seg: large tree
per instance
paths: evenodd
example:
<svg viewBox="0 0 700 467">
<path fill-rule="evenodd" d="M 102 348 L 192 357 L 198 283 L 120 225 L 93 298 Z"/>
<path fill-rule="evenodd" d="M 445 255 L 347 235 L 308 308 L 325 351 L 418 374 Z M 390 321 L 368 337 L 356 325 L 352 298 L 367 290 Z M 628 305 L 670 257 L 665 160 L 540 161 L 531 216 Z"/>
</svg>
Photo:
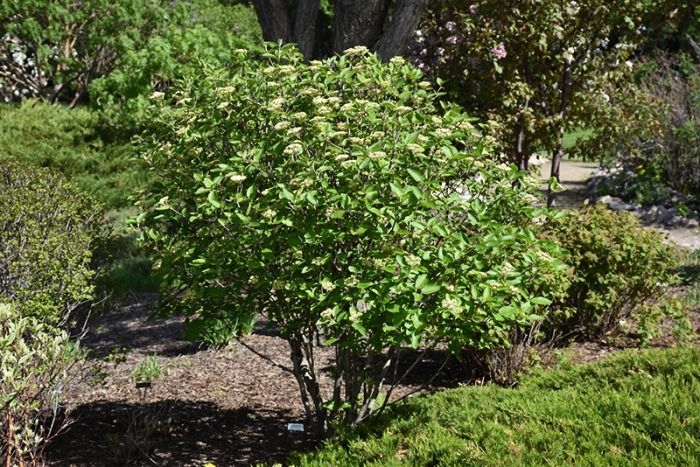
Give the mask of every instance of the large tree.
<svg viewBox="0 0 700 467">
<path fill-rule="evenodd" d="M 443 0 L 431 2 L 426 20 L 421 27 L 423 34 L 415 51 L 414 60 L 421 69 L 443 79 L 450 97 L 480 116 L 498 122 L 501 127 L 498 135 L 503 153 L 525 170 L 532 153 L 544 150 L 553 154 L 551 177 L 559 179 L 559 162 L 563 154 L 563 137 L 565 132 L 583 128 L 596 132 L 602 123 L 609 126 L 612 106 L 625 101 L 618 98 L 628 91 L 634 58 L 651 33 L 675 18 L 688 14 L 689 3 L 677 0 L 640 1 L 620 0 L 588 0 L 565 2 L 546 0 L 524 2 L 520 0 L 484 0 L 472 2 Z M 639 121 L 631 121 L 631 125 L 639 127 Z"/>
<path fill-rule="evenodd" d="M 314 0 L 252 0 L 260 22 L 265 40 L 270 41 L 295 42 L 307 60 L 326 57 L 355 46 L 365 46 L 377 52 L 383 60 L 403 54 L 411 37 L 417 28 L 427 0 L 367 0 L 363 1 L 351 0 L 334 0 L 332 7 L 328 1 Z"/>
</svg>

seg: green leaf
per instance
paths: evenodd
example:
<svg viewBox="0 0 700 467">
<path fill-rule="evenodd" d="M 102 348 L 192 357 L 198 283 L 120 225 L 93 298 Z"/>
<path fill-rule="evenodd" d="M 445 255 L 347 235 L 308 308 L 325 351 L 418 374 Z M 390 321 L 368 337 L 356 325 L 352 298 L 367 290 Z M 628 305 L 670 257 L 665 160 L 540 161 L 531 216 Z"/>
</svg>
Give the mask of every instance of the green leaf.
<svg viewBox="0 0 700 467">
<path fill-rule="evenodd" d="M 294 201 L 294 195 L 282 184 L 278 184 L 279 191 L 279 195 L 281 199 L 285 199 L 290 201 Z"/>
<path fill-rule="evenodd" d="M 428 278 L 427 274 L 420 274 L 416 279 L 415 284 L 416 285 L 414 285 L 416 289 L 422 289 L 428 282 Z"/>
<path fill-rule="evenodd" d="M 547 306 L 551 304 L 553 302 L 552 301 L 544 297 L 535 297 L 530 301 L 533 303 L 539 305 Z"/>
<path fill-rule="evenodd" d="M 256 190 L 254 185 L 251 185 L 247 188 L 246 193 L 246 197 L 248 198 L 252 198 L 255 193 Z"/>
<path fill-rule="evenodd" d="M 215 191 L 211 191 L 207 197 L 208 202 L 215 208 L 221 208 L 222 204 L 217 200 L 217 196 Z"/>
<path fill-rule="evenodd" d="M 394 182 L 390 182 L 389 184 L 392 191 L 396 196 L 400 198 L 404 195 L 404 190 L 399 185 Z"/>
<path fill-rule="evenodd" d="M 353 321 L 352 326 L 361 336 L 365 336 L 367 335 L 367 331 L 365 327 L 360 323 L 358 322 L 354 322 Z"/>
<path fill-rule="evenodd" d="M 315 190 L 313 191 L 311 191 L 306 194 L 306 198 L 310 204 L 315 205 L 319 204 L 318 203 L 318 202 L 315 197 L 315 196 L 318 192 Z"/>
<path fill-rule="evenodd" d="M 330 338 L 323 341 L 323 345 L 325 346 L 329 346 L 333 345 L 339 341 L 340 339 L 336 337 L 332 337 L 334 338 Z"/>
<path fill-rule="evenodd" d="M 424 181 L 424 177 L 421 173 L 414 169 L 408 167 L 407 171 L 408 173 L 416 182 L 421 183 Z"/>
<path fill-rule="evenodd" d="M 442 287 L 438 284 L 428 284 L 421 288 L 421 293 L 425 295 L 429 295 L 438 292 L 441 288 Z"/>
</svg>

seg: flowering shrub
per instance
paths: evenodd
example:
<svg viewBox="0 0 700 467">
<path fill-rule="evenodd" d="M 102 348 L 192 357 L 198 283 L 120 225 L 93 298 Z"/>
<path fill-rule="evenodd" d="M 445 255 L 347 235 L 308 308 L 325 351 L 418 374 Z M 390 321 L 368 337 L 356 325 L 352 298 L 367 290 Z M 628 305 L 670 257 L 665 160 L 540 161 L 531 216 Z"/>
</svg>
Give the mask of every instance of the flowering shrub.
<svg viewBox="0 0 700 467">
<path fill-rule="evenodd" d="M 0 397 L 0 457 L 5 465 L 42 465 L 42 456 L 47 443 L 66 426 L 59 421 L 59 398 L 69 379 L 68 370 L 77 357 L 70 344 L 66 333 L 21 312 L 15 306 L 5 303 L 0 303 Z"/>
<path fill-rule="evenodd" d="M 245 328 L 260 313 L 279 326 L 290 345 L 292 363 L 307 413 L 321 429 L 329 420 L 355 424 L 374 410 L 383 384 L 395 370 L 401 347 L 431 347 L 443 343 L 456 350 L 468 345 L 486 348 L 507 338 L 511 327 L 541 319 L 541 308 L 566 288 L 556 246 L 537 240 L 531 228 L 533 185 L 513 167 L 494 162 L 472 120 L 452 106 L 436 107 L 436 93 L 418 70 L 397 58 L 386 64 L 359 47 L 338 57 L 306 65 L 294 48 L 270 46 L 263 64 L 247 60 L 244 50 L 227 70 L 209 70 L 193 82 L 180 83 L 171 93 L 153 95 L 154 131 L 145 141 L 147 162 L 160 179 L 153 192 L 141 200 L 143 212 L 138 219 L 148 242 L 155 250 L 165 286 L 164 310 L 188 313 L 194 330 L 204 330 L 214 322 Z M 336 350 L 334 391 L 327 395 L 320 391 L 313 347 L 317 331 Z"/>
<path fill-rule="evenodd" d="M 451 0 L 436 0 L 430 4 L 419 35 L 412 48 L 411 61 L 432 77 L 441 79 L 450 98 L 481 117 L 492 119 L 498 123 L 499 148 L 508 158 L 526 169 L 531 154 L 545 150 L 553 154 L 552 176 L 558 177 L 558 161 L 563 154 L 563 134 L 582 128 L 593 130 L 607 146 L 614 139 L 616 127 L 635 127 L 637 137 L 654 125 L 653 116 L 614 114 L 607 108 L 621 106 L 625 100 L 612 98 L 632 87 L 631 70 L 635 52 L 647 37 L 644 33 L 687 15 L 690 6 L 673 1 L 631 2 L 627 0 L 574 2 L 541 1 L 524 4 L 519 0 L 482 0 L 471 3 Z M 589 156 L 605 156 L 607 147 L 603 146 Z"/>
</svg>

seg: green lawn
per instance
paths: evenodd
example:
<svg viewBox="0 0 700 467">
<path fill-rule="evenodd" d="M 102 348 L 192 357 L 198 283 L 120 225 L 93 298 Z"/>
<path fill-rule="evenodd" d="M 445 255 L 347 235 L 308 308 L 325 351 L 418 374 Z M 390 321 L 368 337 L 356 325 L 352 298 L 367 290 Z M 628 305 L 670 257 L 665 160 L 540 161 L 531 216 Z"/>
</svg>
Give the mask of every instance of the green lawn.
<svg viewBox="0 0 700 467">
<path fill-rule="evenodd" d="M 396 465 L 416 466 L 437 465 L 461 466 L 468 465 L 506 466 L 511 465 L 586 465 L 683 466 L 698 465 L 700 458 L 700 349 L 668 349 L 661 350 L 629 351 L 600 363 L 563 368 L 531 376 L 517 389 L 507 389 L 495 386 L 462 388 L 415 399 L 398 407 L 371 426 L 364 427 L 317 451 L 291 460 L 293 465 L 379 466 Z"/>
</svg>

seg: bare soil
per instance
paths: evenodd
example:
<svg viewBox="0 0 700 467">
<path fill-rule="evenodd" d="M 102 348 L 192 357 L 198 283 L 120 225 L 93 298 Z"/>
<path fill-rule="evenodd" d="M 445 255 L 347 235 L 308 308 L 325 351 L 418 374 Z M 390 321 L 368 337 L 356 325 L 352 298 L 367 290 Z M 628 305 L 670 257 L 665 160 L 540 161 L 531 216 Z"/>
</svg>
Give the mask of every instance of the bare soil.
<svg viewBox="0 0 700 467">
<path fill-rule="evenodd" d="M 76 381 L 65 393 L 65 402 L 72 410 L 73 423 L 68 430 L 53 441 L 47 451 L 47 464 L 57 466 L 100 466 L 115 465 L 200 466 L 211 463 L 219 467 L 282 462 L 291 451 L 314 448 L 320 440 L 307 433 L 288 432 L 288 423 L 303 422 L 304 415 L 295 378 L 282 368 L 290 364 L 287 343 L 270 329 L 261 327 L 233 347 L 216 350 L 201 349 L 185 341 L 182 319 L 151 320 L 148 313 L 154 308 L 155 296 L 140 296 L 104 315 L 92 319 L 84 343 L 89 352 L 89 358 Z M 562 168 L 562 181 L 566 190 L 558 199 L 561 204 L 574 206 L 582 199 L 583 183 L 594 169 L 594 165 L 564 161 Z M 548 353 L 550 362 L 562 352 L 573 362 L 600 359 L 632 343 L 624 338 L 608 342 L 580 344 Z M 397 390 L 397 397 L 420 391 L 446 357 L 438 352 L 426 355 L 414 376 Z M 470 382 L 468 371 L 453 360 L 445 368 L 443 374 L 420 392 L 430 392 Z M 137 389 L 131 372 L 149 356 L 154 356 L 166 374 L 160 377 L 148 389 Z M 319 360 L 325 368 L 331 364 L 333 356 L 329 348 L 319 348 Z M 674 343 L 668 329 L 653 345 L 668 346 Z M 695 332 L 700 332 L 700 313 L 695 309 L 691 316 Z M 325 391 L 330 391 L 330 377 L 321 382 Z M 700 238 L 697 232 L 688 235 Z"/>
</svg>

